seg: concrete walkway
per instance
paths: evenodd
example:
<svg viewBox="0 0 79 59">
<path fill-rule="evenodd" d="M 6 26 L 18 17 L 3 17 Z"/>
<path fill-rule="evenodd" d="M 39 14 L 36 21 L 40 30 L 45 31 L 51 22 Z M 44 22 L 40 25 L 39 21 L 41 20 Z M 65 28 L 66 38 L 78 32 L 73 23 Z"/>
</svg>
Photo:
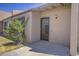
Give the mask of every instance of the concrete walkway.
<svg viewBox="0 0 79 59">
<path fill-rule="evenodd" d="M 13 50 L 15 51 L 8 52 L 4 54 L 1 55 L 6 56 L 54 56 L 58 55 L 63 56 L 68 56 L 69 55 L 69 51 L 68 47 L 61 45 L 57 44 L 59 45 L 55 44 L 50 44 L 49 42 L 45 41 L 40 41 L 33 43 L 29 45 L 28 46 L 30 48 L 32 48 L 28 50 L 27 47 L 27 46 L 25 46 L 19 49 Z"/>
<path fill-rule="evenodd" d="M 27 50 L 27 47 L 22 47 L 13 51 L 8 52 L 1 55 L 2 56 L 48 56 L 48 54 L 40 53 L 34 52 Z"/>
</svg>

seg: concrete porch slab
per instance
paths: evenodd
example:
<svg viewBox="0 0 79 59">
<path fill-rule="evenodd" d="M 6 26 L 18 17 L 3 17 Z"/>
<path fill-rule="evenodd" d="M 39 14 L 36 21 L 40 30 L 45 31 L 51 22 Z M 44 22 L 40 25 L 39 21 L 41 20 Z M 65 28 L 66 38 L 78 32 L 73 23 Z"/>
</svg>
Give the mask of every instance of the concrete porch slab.
<svg viewBox="0 0 79 59">
<path fill-rule="evenodd" d="M 51 55 L 57 55 L 60 56 L 58 55 L 63 56 L 69 56 L 69 48 L 68 47 L 63 45 L 50 43 L 47 41 L 40 41 L 36 42 L 30 45 L 30 47 L 31 47 L 33 52 L 43 53 Z"/>
</svg>

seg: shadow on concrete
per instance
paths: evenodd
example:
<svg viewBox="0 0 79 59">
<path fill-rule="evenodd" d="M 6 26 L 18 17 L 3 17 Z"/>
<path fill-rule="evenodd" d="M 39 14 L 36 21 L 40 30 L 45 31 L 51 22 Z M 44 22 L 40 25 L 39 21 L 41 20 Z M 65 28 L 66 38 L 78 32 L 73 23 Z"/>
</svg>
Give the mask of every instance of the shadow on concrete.
<svg viewBox="0 0 79 59">
<path fill-rule="evenodd" d="M 66 46 L 61 45 L 57 44 L 53 44 L 48 42 L 49 41 L 40 41 L 33 43 L 29 45 L 27 45 L 33 49 L 29 51 L 31 51 L 35 52 L 48 54 L 51 55 L 64 56 L 69 56 L 69 48 Z"/>
</svg>

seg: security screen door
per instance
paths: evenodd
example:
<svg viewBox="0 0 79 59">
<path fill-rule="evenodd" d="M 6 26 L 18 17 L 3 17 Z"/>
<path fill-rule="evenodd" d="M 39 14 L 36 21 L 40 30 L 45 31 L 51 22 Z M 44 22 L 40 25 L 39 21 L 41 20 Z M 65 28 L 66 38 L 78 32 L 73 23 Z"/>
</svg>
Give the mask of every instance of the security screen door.
<svg viewBox="0 0 79 59">
<path fill-rule="evenodd" d="M 45 18 L 41 18 L 41 40 L 45 40 L 48 41 L 49 39 L 49 17 L 43 17 Z"/>
</svg>

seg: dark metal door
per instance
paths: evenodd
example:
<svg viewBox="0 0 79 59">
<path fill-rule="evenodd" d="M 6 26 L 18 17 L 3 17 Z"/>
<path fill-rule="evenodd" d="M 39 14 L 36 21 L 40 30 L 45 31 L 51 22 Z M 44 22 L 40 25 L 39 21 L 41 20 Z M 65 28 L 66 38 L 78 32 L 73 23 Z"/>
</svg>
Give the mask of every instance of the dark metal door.
<svg viewBox="0 0 79 59">
<path fill-rule="evenodd" d="M 49 39 L 49 18 L 47 17 L 43 18 L 41 18 L 41 40 L 45 40 L 48 41 Z"/>
</svg>

